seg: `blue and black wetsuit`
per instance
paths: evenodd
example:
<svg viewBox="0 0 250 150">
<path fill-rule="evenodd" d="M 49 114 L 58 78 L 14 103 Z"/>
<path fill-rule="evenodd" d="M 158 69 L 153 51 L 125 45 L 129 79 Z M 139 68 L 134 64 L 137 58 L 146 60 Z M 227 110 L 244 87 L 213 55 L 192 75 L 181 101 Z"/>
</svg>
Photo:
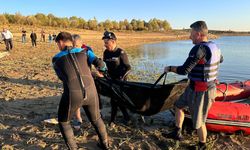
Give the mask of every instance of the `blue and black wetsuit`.
<svg viewBox="0 0 250 150">
<path fill-rule="evenodd" d="M 60 130 L 69 149 L 77 149 L 77 146 L 74 140 L 74 135 L 70 123 L 69 123 L 72 117 L 78 108 L 83 107 L 88 118 L 94 127 L 97 133 L 100 140 L 101 144 L 105 144 L 107 141 L 107 134 L 105 126 L 100 114 L 99 107 L 99 103 L 98 96 L 94 82 L 89 68 L 88 63 L 93 64 L 100 64 L 100 69 L 103 67 L 95 55 L 91 51 L 87 51 L 87 52 L 80 48 L 66 47 L 65 49 L 54 56 L 52 62 L 57 75 L 63 83 L 64 90 L 62 96 L 59 106 L 58 114 L 58 118 Z"/>
</svg>

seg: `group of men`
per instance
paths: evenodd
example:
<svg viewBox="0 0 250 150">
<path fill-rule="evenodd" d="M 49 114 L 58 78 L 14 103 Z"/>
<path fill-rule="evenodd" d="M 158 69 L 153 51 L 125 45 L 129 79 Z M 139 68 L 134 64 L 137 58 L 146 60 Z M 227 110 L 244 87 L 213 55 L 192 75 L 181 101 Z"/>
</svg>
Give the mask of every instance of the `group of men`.
<svg viewBox="0 0 250 150">
<path fill-rule="evenodd" d="M 30 35 L 31 43 L 32 43 L 32 47 L 36 47 L 37 45 L 37 35 L 35 31 L 33 29 Z M 22 43 L 26 43 L 26 32 L 27 32 L 23 27 L 22 29 Z M 55 40 L 56 34 L 54 33 L 53 35 L 51 34 L 48 35 L 48 39 L 50 43 L 54 40 Z M 43 28 L 41 31 L 41 41 L 43 42 L 47 41 L 45 39 L 45 32 Z"/>
<path fill-rule="evenodd" d="M 98 76 L 103 78 L 103 73 L 107 71 L 112 79 L 123 80 L 123 76 L 131 69 L 126 52 L 120 48 L 117 47 L 116 41 L 117 39 L 114 33 L 106 31 L 103 36 L 104 46 L 107 48 L 104 52 L 103 60 L 96 57 L 93 51 L 90 47 L 83 44 L 80 36 L 75 34 L 72 35 L 67 32 L 60 32 L 57 36 L 55 40 L 59 48 L 60 52 L 54 56 L 52 61 L 53 63 L 54 69 L 57 75 L 63 82 L 64 91 L 59 105 L 58 116 L 59 126 L 65 142 L 69 149 L 76 149 L 78 148 L 74 140 L 74 136 L 72 128 L 70 124 L 71 119 L 75 115 L 80 125 L 82 121 L 80 110 L 80 106 L 84 109 L 86 116 L 94 127 L 99 137 L 99 146 L 103 149 L 109 149 L 108 137 L 105 126 L 101 117 L 99 106 L 99 99 L 91 72 L 91 65 L 92 63 L 99 72 Z M 115 99 L 111 98 L 111 117 L 110 124 L 114 122 L 117 111 L 117 107 L 120 107 L 125 117 L 125 121 L 129 119 L 129 116 L 125 108 L 117 103 Z"/>
<path fill-rule="evenodd" d="M 99 147 L 103 149 L 110 149 L 109 141 L 107 132 L 99 110 L 99 99 L 91 72 L 90 68 L 90 64 L 94 64 L 96 68 L 99 72 L 99 76 L 102 77 L 102 73 L 107 70 L 110 77 L 116 80 L 125 80 L 124 75 L 131 69 L 126 52 L 117 46 L 115 33 L 106 31 L 103 36 L 102 39 L 106 48 L 103 54 L 103 61 L 96 57 L 92 49 L 86 45 L 82 45 L 79 35 L 72 35 L 67 32 L 60 32 L 57 36 L 55 40 L 59 48 L 60 52 L 53 57 L 53 66 L 58 77 L 63 83 L 64 91 L 59 105 L 58 116 L 59 126 L 65 142 L 69 149 L 78 149 L 77 145 L 74 139 L 74 136 L 70 121 L 74 115 L 78 116 L 80 123 L 81 120 L 79 108 L 82 107 L 85 111 L 86 115 L 94 127 L 99 138 Z M 193 126 L 197 131 L 199 138 L 199 143 L 194 146 L 200 149 L 206 149 L 206 144 L 207 132 L 205 124 L 208 111 L 214 100 L 216 91 L 215 86 L 216 79 L 218 72 L 219 63 L 223 60 L 220 50 L 215 43 L 207 40 L 208 30 L 206 23 L 203 21 L 197 21 L 192 24 L 190 38 L 195 46 L 191 50 L 188 57 L 182 66 L 166 66 L 163 72 L 173 72 L 182 75 L 188 74 L 189 84 L 182 96 L 175 102 L 176 118 L 176 126 L 173 132 L 162 135 L 164 136 L 178 140 L 182 140 L 182 126 L 184 118 L 183 108 L 188 107 L 191 115 L 192 116 Z M 118 106 L 121 109 L 125 120 L 129 120 L 129 116 L 125 108 L 117 103 L 115 99 L 111 97 L 111 118 L 110 123 L 114 122 L 114 121 Z"/>
<path fill-rule="evenodd" d="M 13 49 L 13 35 L 7 28 L 3 28 L 2 32 L 1 33 L 1 38 L 2 40 L 0 42 L 3 41 L 4 41 L 5 47 L 6 45 L 6 50 L 9 51 Z M 31 43 L 32 43 L 32 47 L 36 47 L 37 45 L 37 35 L 33 29 L 30 35 Z M 26 38 L 27 32 L 23 27 L 21 32 L 22 34 L 22 35 L 21 39 L 23 44 L 26 43 Z M 56 35 L 54 32 L 53 34 L 49 34 L 48 37 L 49 42 L 52 43 L 53 39 L 54 41 L 56 37 Z M 45 42 L 45 32 L 42 28 L 41 35 L 41 41 Z"/>
</svg>

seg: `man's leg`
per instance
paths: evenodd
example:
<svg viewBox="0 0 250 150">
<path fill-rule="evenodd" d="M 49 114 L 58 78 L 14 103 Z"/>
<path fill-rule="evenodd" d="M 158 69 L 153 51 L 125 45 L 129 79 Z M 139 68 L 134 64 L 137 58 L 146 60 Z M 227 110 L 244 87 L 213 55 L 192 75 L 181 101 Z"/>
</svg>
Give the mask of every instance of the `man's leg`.
<svg viewBox="0 0 250 150">
<path fill-rule="evenodd" d="M 78 108 L 75 113 L 75 120 L 73 122 L 73 127 L 77 130 L 79 130 L 81 126 L 82 122 L 82 120 L 80 108 Z"/>
<path fill-rule="evenodd" d="M 181 129 L 184 121 L 185 115 L 183 110 L 176 107 L 175 113 L 176 125 L 175 123 L 176 127 L 177 127 Z"/>
<path fill-rule="evenodd" d="M 124 106 L 118 105 L 123 115 L 125 121 L 129 121 L 130 119 L 129 115 L 126 108 Z"/>
<path fill-rule="evenodd" d="M 110 101 L 111 105 L 111 118 L 109 124 L 114 123 L 115 119 L 115 118 L 117 114 L 118 107 L 114 99 L 112 97 L 111 99 L 111 103 Z"/>
<path fill-rule="evenodd" d="M 189 110 L 192 111 L 192 116 L 194 128 L 197 129 L 197 133 L 199 138 L 199 142 L 198 147 L 201 149 L 206 149 L 207 130 L 205 125 L 208 112 L 211 106 L 214 101 L 216 94 L 216 89 L 215 87 L 213 88 L 203 92 L 196 92 L 193 96 L 193 103 L 189 103 L 190 106 L 188 107 L 193 108 Z"/>
<path fill-rule="evenodd" d="M 59 127 L 62 135 L 67 146 L 70 150 L 77 150 L 78 148 L 76 143 L 74 139 L 74 134 L 72 128 L 70 124 L 70 122 L 59 122 Z"/>
<path fill-rule="evenodd" d="M 206 143 L 207 133 L 206 125 L 205 124 L 203 125 L 198 129 L 197 128 L 197 132 L 199 139 L 199 141 L 203 143 Z"/>
<path fill-rule="evenodd" d="M 168 134 L 162 136 L 164 136 L 173 138 L 177 140 L 181 140 L 183 139 L 182 132 L 182 128 L 185 116 L 183 109 L 187 106 L 188 106 L 188 102 L 190 98 L 189 96 L 190 90 L 190 89 L 188 86 L 185 91 L 175 103 L 174 105 L 175 107 L 175 120 L 176 118 L 175 126 L 176 126 L 173 132 L 172 132 Z"/>
<path fill-rule="evenodd" d="M 12 39 L 9 39 L 10 50 L 11 49 L 12 51 L 13 45 Z"/>
<path fill-rule="evenodd" d="M 32 47 L 34 47 L 34 40 L 31 40 L 32 43 Z"/>
<path fill-rule="evenodd" d="M 10 51 L 9 50 L 9 43 L 7 39 L 5 39 L 4 42 L 5 42 L 6 50 Z"/>
<path fill-rule="evenodd" d="M 109 147 L 108 135 L 106 129 L 105 125 L 102 118 L 101 117 L 99 106 L 99 102 L 97 93 L 95 91 L 94 96 L 92 100 L 92 97 L 87 97 L 90 98 L 87 103 L 89 104 L 83 106 L 83 108 L 85 111 L 87 117 L 91 123 L 94 127 L 99 138 L 100 143 L 100 147 L 103 149 L 108 149 Z"/>
<path fill-rule="evenodd" d="M 79 107 L 76 111 L 76 115 L 75 113 L 76 119 L 77 121 L 82 122 L 82 120 L 80 108 Z"/>
<path fill-rule="evenodd" d="M 61 100 L 59 104 L 58 115 L 59 126 L 61 133 L 68 148 L 69 149 L 75 150 L 78 148 L 74 138 L 74 134 L 71 126 L 70 121 L 75 112 L 76 112 L 77 108 L 79 108 L 80 104 L 80 101 L 76 98 L 81 94 L 75 93 L 70 93 L 72 94 L 64 93 L 63 94 Z M 72 96 L 67 96 L 70 95 Z"/>
</svg>

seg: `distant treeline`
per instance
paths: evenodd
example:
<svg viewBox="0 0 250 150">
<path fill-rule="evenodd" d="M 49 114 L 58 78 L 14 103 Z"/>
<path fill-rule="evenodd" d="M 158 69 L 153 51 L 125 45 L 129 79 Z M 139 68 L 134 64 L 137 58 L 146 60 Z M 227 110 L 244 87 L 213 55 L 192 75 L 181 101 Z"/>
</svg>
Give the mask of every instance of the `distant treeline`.
<svg viewBox="0 0 250 150">
<path fill-rule="evenodd" d="M 108 19 L 102 22 L 98 22 L 95 18 L 87 20 L 74 16 L 68 18 L 66 17 L 62 17 L 64 18 L 57 17 L 52 14 L 50 14 L 46 15 L 42 13 L 38 13 L 35 15 L 24 16 L 20 13 L 11 14 L 5 13 L 4 14 L 0 14 L 0 24 L 17 24 L 21 25 L 42 26 L 48 26 L 66 28 L 76 28 L 92 30 L 105 30 L 103 29 L 112 30 L 123 30 L 144 31 L 166 31 L 171 30 L 171 27 L 168 21 L 154 18 L 150 20 L 147 22 L 143 20 L 132 19 L 130 22 L 126 19 L 122 21 L 116 21 L 110 20 Z"/>
<path fill-rule="evenodd" d="M 241 31 L 243 32 L 239 31 L 234 31 L 230 30 L 226 31 L 212 30 L 208 30 L 211 32 L 209 33 L 216 34 L 250 34 L 250 31 L 246 32 L 248 31 L 243 31 L 245 32 Z"/>
</svg>

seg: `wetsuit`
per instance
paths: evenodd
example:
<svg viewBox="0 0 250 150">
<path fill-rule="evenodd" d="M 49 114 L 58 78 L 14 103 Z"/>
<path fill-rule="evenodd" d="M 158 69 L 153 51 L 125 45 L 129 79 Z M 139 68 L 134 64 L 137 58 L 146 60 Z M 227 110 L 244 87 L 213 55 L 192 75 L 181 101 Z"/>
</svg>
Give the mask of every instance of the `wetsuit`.
<svg viewBox="0 0 250 150">
<path fill-rule="evenodd" d="M 106 50 L 104 52 L 103 59 L 107 66 L 109 75 L 112 79 L 121 80 L 123 79 L 123 77 L 126 73 L 128 71 L 131 69 L 127 55 L 124 50 L 123 50 L 120 48 L 116 48 L 112 51 Z M 116 114 L 117 114 L 117 107 L 119 107 L 123 114 L 125 120 L 127 121 L 129 120 L 129 116 L 127 112 L 125 107 L 121 105 L 119 105 L 118 101 L 112 97 L 111 98 L 111 119 L 110 123 L 113 122 L 114 122 Z"/>
<path fill-rule="evenodd" d="M 69 149 L 77 149 L 77 146 L 74 140 L 74 136 L 70 122 L 71 119 L 77 109 L 82 106 L 88 118 L 94 127 L 98 135 L 101 144 L 105 144 L 107 141 L 107 134 L 105 126 L 100 114 L 99 107 L 99 102 L 97 93 L 95 85 L 90 70 L 88 66 L 88 62 L 93 63 L 97 60 L 93 53 L 84 51 L 83 49 L 79 48 L 66 47 L 63 51 L 54 56 L 52 62 L 57 75 L 63 83 L 64 91 L 59 105 L 58 116 L 59 126 L 65 142 Z"/>
</svg>

